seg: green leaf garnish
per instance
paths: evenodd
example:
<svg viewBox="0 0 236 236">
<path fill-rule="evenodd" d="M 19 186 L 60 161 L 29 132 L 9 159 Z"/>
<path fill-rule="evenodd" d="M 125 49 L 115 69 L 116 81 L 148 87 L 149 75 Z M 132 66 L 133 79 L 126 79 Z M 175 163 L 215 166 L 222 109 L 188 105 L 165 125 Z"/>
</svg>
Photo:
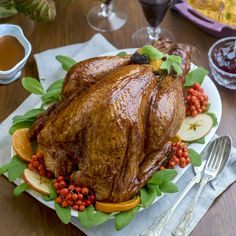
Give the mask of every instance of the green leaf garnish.
<svg viewBox="0 0 236 236">
<path fill-rule="evenodd" d="M 63 86 L 64 79 L 59 79 L 61 80 L 57 80 L 50 85 L 47 90 L 47 92 L 49 92 L 55 90 L 62 90 L 62 86 Z"/>
<path fill-rule="evenodd" d="M 191 161 L 191 164 L 194 166 L 201 166 L 202 162 L 202 160 L 200 154 L 198 154 L 195 150 L 191 149 L 188 149 L 189 157 Z"/>
<path fill-rule="evenodd" d="M 43 200 L 49 202 L 47 201 L 52 201 L 50 197 L 51 196 L 42 196 Z"/>
<path fill-rule="evenodd" d="M 115 224 L 116 230 L 120 230 L 130 223 L 134 218 L 137 212 L 139 211 L 140 207 L 141 206 L 137 206 L 132 209 L 127 211 L 121 212 L 120 213 L 115 215 Z"/>
<path fill-rule="evenodd" d="M 41 96 L 42 102 L 43 100 L 43 105 L 46 104 L 48 104 L 52 102 L 60 102 L 61 100 L 61 89 L 57 89 L 49 91 Z"/>
<path fill-rule="evenodd" d="M 13 124 L 18 123 L 25 121 L 34 121 L 38 115 L 42 113 L 43 112 L 45 111 L 41 108 L 35 108 L 33 109 L 32 109 L 27 112 L 23 115 L 18 115 L 14 117 L 13 117 L 12 121 L 13 119 Z"/>
<path fill-rule="evenodd" d="M 166 182 L 170 181 L 176 177 L 178 173 L 175 169 L 164 169 L 166 170 L 162 170 L 157 172 L 152 175 L 152 177 L 148 183 L 153 184 L 160 185 L 164 182 Z"/>
<path fill-rule="evenodd" d="M 11 135 L 18 129 L 24 128 L 28 128 L 32 127 L 33 122 L 35 121 L 32 120 L 28 120 L 30 121 L 25 121 L 16 123 L 11 126 L 9 130 L 9 132 Z"/>
<path fill-rule="evenodd" d="M 44 94 L 44 90 L 42 86 L 38 80 L 34 78 L 30 77 L 26 77 L 22 78 L 22 84 L 25 89 L 31 93 L 35 94 L 39 94 L 40 95 Z"/>
<path fill-rule="evenodd" d="M 9 167 L 9 164 L 11 163 L 9 163 L 2 165 L 0 168 L 0 175 L 1 175 L 7 172 Z"/>
<path fill-rule="evenodd" d="M 163 184 L 159 186 L 161 191 L 161 192 L 168 193 L 174 193 L 179 191 L 178 187 L 173 183 L 171 182 L 163 182 Z"/>
<path fill-rule="evenodd" d="M 21 183 L 23 184 L 18 185 L 14 190 L 13 192 L 16 197 L 17 197 L 26 190 L 29 189 L 28 185 L 25 183 Z"/>
<path fill-rule="evenodd" d="M 69 71 L 70 68 L 77 63 L 74 59 L 71 58 L 66 56 L 65 56 L 60 55 L 56 56 L 56 59 L 61 63 L 62 67 L 65 71 Z"/>
<path fill-rule="evenodd" d="M 205 68 L 201 67 L 198 67 L 187 74 L 186 79 L 184 85 L 184 87 L 190 87 L 196 83 L 202 84 L 203 81 L 205 77 L 209 72 Z"/>
<path fill-rule="evenodd" d="M 85 211 L 79 212 L 78 213 L 78 218 L 81 225 L 87 228 L 89 228 L 103 223 L 112 218 L 114 216 L 111 214 L 107 214 L 99 211 L 95 211 L 93 205 L 91 205 L 84 210 Z"/>
<path fill-rule="evenodd" d="M 19 159 L 17 155 L 15 155 L 11 160 L 10 164 L 9 162 L 8 171 L 8 178 L 10 182 L 12 182 L 16 179 L 22 176 L 22 175 L 24 171 L 24 169 L 28 168 L 27 167 L 27 164 L 21 160 Z"/>
<path fill-rule="evenodd" d="M 157 196 L 155 187 L 154 186 L 150 184 L 149 186 L 149 184 L 147 185 L 140 190 L 141 203 L 144 208 L 148 207 L 152 204 L 156 197 Z"/>
<path fill-rule="evenodd" d="M 49 189 L 50 195 L 49 195 L 51 200 L 55 200 L 58 196 L 58 194 L 56 192 L 54 188 L 53 180 L 51 180 L 50 183 Z"/>
<path fill-rule="evenodd" d="M 194 141 L 193 143 L 204 144 L 205 144 L 205 137 L 202 138 Z"/>
<path fill-rule="evenodd" d="M 121 52 L 120 52 L 116 55 L 122 57 L 129 55 L 126 53 L 128 52 L 123 51 Z"/>
<path fill-rule="evenodd" d="M 179 76 L 183 74 L 183 71 L 181 67 L 182 59 L 180 56 L 174 55 L 166 55 L 166 60 L 161 64 L 160 69 L 165 70 L 166 70 L 168 75 L 169 74 L 171 73 L 171 70 L 174 70 L 177 76 Z"/>
<path fill-rule="evenodd" d="M 140 53 L 143 55 L 147 55 L 148 56 L 150 60 L 156 60 L 160 59 L 165 55 L 156 48 L 151 45 L 145 45 L 144 47 L 140 49 Z"/>
<path fill-rule="evenodd" d="M 218 124 L 217 118 L 215 114 L 210 112 L 206 112 L 205 114 L 209 115 L 212 119 L 213 123 L 213 127 L 217 126 Z"/>
<path fill-rule="evenodd" d="M 61 207 L 61 205 L 59 203 L 55 202 L 55 204 L 54 204 L 57 215 L 61 221 L 65 224 L 66 224 L 70 223 L 71 219 L 71 209 L 68 207 L 65 208 Z"/>
</svg>

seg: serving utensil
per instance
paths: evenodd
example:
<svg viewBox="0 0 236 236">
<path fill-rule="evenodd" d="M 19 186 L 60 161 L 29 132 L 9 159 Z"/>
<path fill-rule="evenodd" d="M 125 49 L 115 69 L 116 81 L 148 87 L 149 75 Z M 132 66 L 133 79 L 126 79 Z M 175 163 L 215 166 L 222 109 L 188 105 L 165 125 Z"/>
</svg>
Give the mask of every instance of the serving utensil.
<svg viewBox="0 0 236 236">
<path fill-rule="evenodd" d="M 193 211 L 204 188 L 208 182 L 213 180 L 219 173 L 221 169 L 222 163 L 226 163 L 229 158 L 230 154 L 231 146 L 231 138 L 228 136 L 222 136 L 224 137 L 217 138 L 214 143 L 210 153 L 210 155 L 205 165 L 199 188 L 193 200 L 188 209 L 187 209 L 180 222 L 172 234 L 175 236 L 186 236 L 187 234 L 187 229 L 191 220 L 193 213 Z M 223 159 L 227 159 L 223 161 Z"/>
<path fill-rule="evenodd" d="M 200 182 L 201 178 L 201 172 L 203 171 L 206 160 L 205 160 L 208 155 L 209 151 L 211 150 L 214 143 L 214 141 L 208 143 L 201 153 L 202 160 L 204 160 L 201 166 L 197 167 L 194 167 L 195 176 L 192 179 L 182 192 L 178 197 L 173 206 L 154 221 L 154 223 L 146 230 L 140 235 L 143 236 L 150 236 L 154 235 L 157 236 L 161 233 L 163 229 L 167 224 L 169 220 L 175 211 L 176 209 L 185 197 L 195 184 Z"/>
</svg>

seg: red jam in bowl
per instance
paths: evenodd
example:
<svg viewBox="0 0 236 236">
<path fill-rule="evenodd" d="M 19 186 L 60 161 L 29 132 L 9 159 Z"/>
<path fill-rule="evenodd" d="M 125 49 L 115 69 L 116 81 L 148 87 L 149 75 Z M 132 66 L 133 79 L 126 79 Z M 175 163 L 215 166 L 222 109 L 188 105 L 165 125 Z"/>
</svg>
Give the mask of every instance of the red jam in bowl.
<svg viewBox="0 0 236 236">
<path fill-rule="evenodd" d="M 224 71 L 229 73 L 236 74 L 236 40 L 234 41 L 230 40 L 232 41 L 226 41 L 223 43 L 218 45 L 213 51 L 212 57 L 213 61 L 217 67 Z"/>
</svg>

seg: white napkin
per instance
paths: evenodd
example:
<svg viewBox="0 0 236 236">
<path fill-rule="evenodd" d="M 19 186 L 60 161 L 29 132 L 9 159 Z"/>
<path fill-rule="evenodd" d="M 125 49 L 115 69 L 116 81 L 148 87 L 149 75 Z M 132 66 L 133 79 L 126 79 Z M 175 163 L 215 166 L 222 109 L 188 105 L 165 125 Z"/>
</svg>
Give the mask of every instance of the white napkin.
<svg viewBox="0 0 236 236">
<path fill-rule="evenodd" d="M 115 50 L 116 48 L 109 43 L 102 35 L 96 34 L 92 39 L 85 43 L 72 45 L 46 51 L 35 55 L 40 80 L 45 89 L 54 81 L 58 79 L 63 78 L 65 74 L 61 68 L 60 64 L 55 59 L 55 55 L 65 55 L 73 58 L 78 61 L 81 60 Z M 88 235 L 100 236 L 117 236 L 122 235 L 137 236 L 153 223 L 154 219 L 167 210 L 173 201 L 174 202 L 178 195 L 178 193 L 174 194 L 167 194 L 151 207 L 138 213 L 133 221 L 126 227 L 119 232 L 115 230 L 113 219 L 99 226 L 90 229 L 86 229 L 81 226 L 76 218 L 72 218 L 72 224 L 79 228 Z M 230 161 L 215 186 L 215 191 L 209 185 L 205 188 L 204 193 L 201 197 L 194 213 L 193 219 L 190 226 L 190 232 L 192 231 L 217 197 L 232 183 L 236 180 L 236 172 L 234 171 L 236 168 L 236 149 L 233 149 Z M 31 95 L 5 120 L 0 125 L 0 165 L 10 161 L 10 135 L 8 134 L 8 130 L 11 124 L 12 117 L 24 113 L 35 106 L 39 103 L 39 97 L 35 95 Z M 196 192 L 196 185 L 182 203 L 180 208 L 179 206 L 168 225 L 163 231 L 161 235 L 165 236 L 169 236 L 174 229 L 185 210 Z M 186 186 L 193 176 L 193 172 L 191 168 L 189 168 L 177 183 L 180 191 Z"/>
</svg>

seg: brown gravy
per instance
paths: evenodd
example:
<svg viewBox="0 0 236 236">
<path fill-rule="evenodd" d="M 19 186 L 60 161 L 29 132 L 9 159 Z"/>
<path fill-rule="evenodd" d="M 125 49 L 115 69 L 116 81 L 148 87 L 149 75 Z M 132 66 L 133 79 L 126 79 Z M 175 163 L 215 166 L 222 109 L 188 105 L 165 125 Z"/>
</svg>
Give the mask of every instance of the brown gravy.
<svg viewBox="0 0 236 236">
<path fill-rule="evenodd" d="M 0 37 L 0 70 L 4 71 L 8 70 L 12 68 L 23 58 L 25 54 L 25 50 L 24 48 L 18 40 L 13 36 L 2 36 L 4 37 Z"/>
</svg>

